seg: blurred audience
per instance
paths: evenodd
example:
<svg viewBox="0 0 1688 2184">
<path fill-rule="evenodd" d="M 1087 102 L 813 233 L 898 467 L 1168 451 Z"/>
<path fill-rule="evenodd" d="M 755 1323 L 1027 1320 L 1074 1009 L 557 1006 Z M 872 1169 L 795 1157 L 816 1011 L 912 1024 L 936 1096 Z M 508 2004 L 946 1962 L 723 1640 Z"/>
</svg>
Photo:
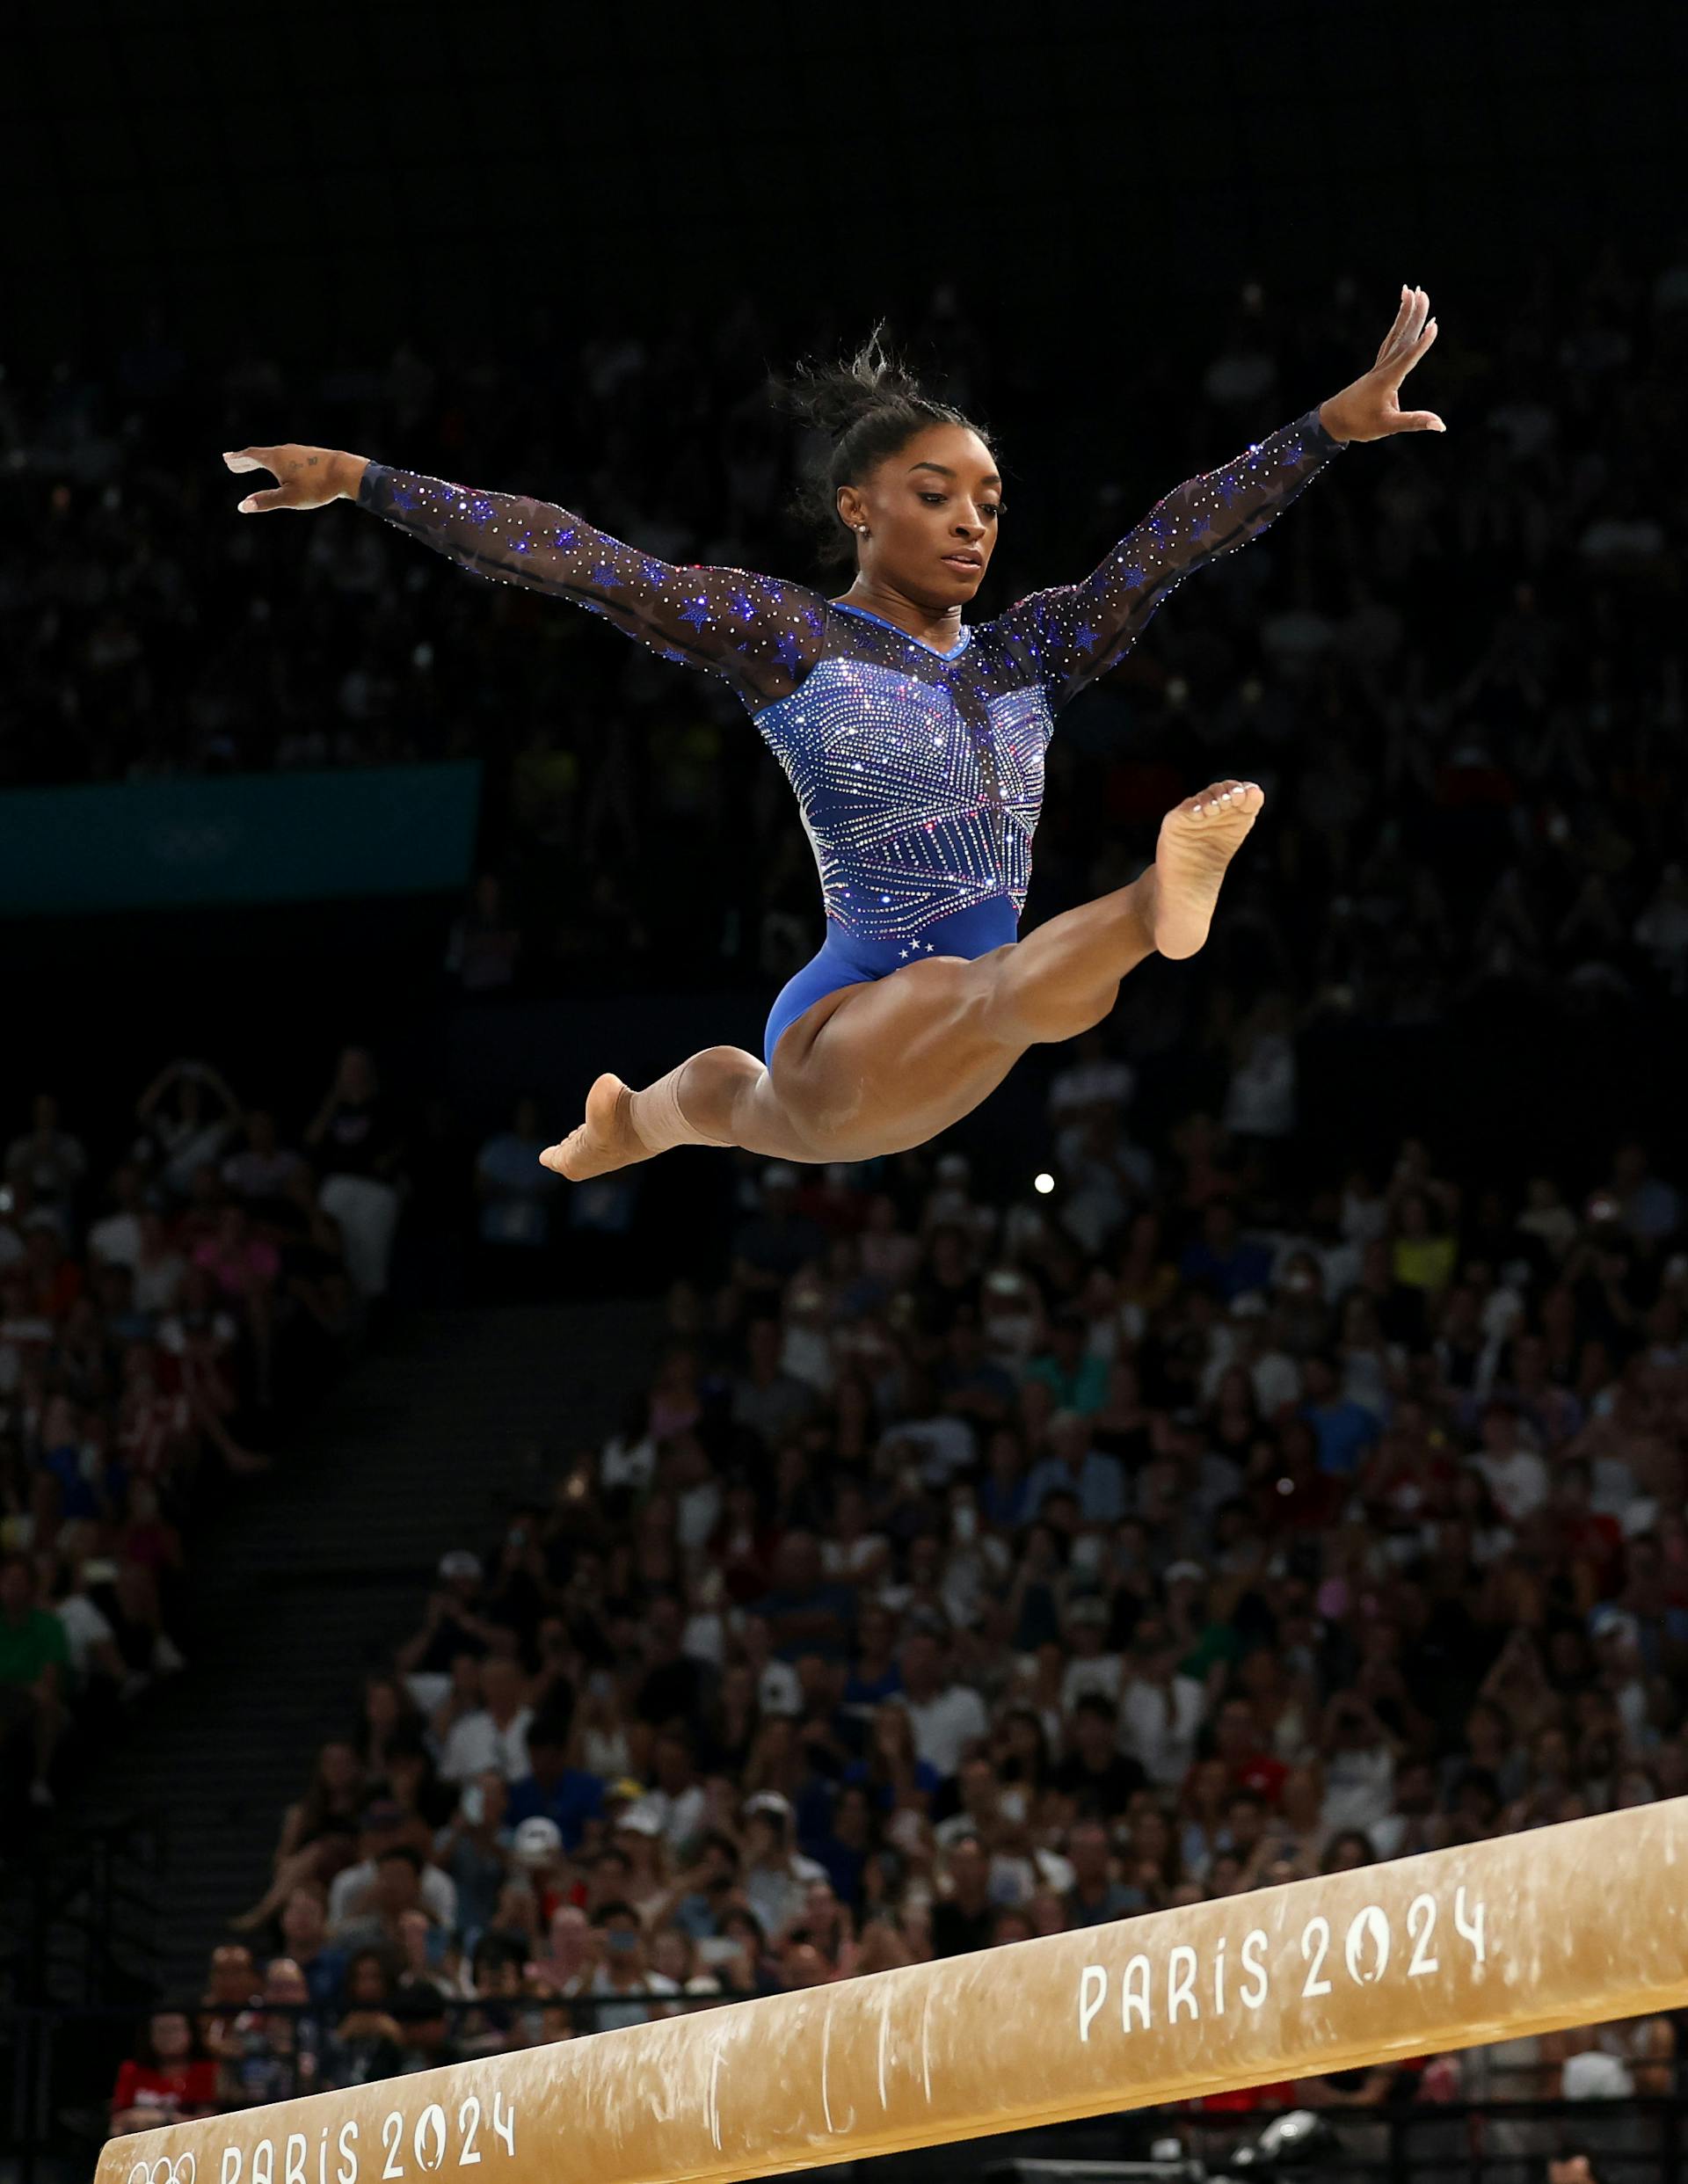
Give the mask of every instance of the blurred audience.
<svg viewBox="0 0 1688 2184">
<path fill-rule="evenodd" d="M 400 1145 L 366 1052 L 348 1049 L 311 1132 L 320 1168 L 283 1139 L 272 1110 L 244 1108 L 224 1079 L 203 1060 L 172 1062 L 141 1094 L 135 1138 L 89 1154 L 46 1093 L 6 1149 L 0 1232 L 0 1828 L 17 1820 L 19 1800 L 43 1812 L 63 1769 L 94 1753 L 115 1711 L 185 1665 L 184 1583 L 195 1516 L 219 1474 L 242 1480 L 270 1468 L 265 1448 L 360 1348 L 370 1311 L 380 1298 L 400 1198 Z M 318 1832 L 333 1817 L 312 1807 Z"/>
<path fill-rule="evenodd" d="M 1051 1155 L 1056 1188 L 1024 1205 L 990 1205 L 961 1154 L 934 1148 L 855 1169 L 804 1171 L 733 1156 L 744 1218 L 714 1287 L 678 1283 L 646 1384 L 600 1449 L 567 1452 L 552 1463 L 545 1500 L 516 1511 L 489 1553 L 454 1547 L 418 1624 L 365 1690 L 358 1735 L 325 1743 L 302 1799 L 287 1813 L 268 1891 L 241 1920 L 282 1973 L 252 2006 L 250 2070 L 289 2054 L 259 2005 L 302 1990 L 317 2083 L 807 1986 L 1676 1795 L 1688 1780 L 1688 1235 L 1677 1186 L 1636 1145 L 1619 1147 L 1592 1176 L 1536 1176 L 1513 1191 L 1445 1170 L 1423 1141 L 1404 1142 L 1388 1169 L 1299 1181 L 1256 1143 L 1191 1116 L 1136 1153 L 1118 1206 L 1096 1231 L 1084 1194 L 1088 1152 Z M 1650 2085 L 1674 2068 L 1675 2032 L 1647 2020 L 1619 2053 L 1584 2042 L 1511 2042 L 1438 2062 L 1405 2091 L 1444 2099 L 1572 2094 L 1601 2071 Z M 1133 1079 L 1089 1055 L 1083 1109 L 1102 1131 L 1123 1132 Z M 1296 2098 L 1341 2106 L 1353 2090 L 1333 2079 L 1296 2088 Z M 244 1951 L 222 1985 L 258 1977 Z"/>
<path fill-rule="evenodd" d="M 1688 265 L 1640 267 L 1614 243 L 1569 275 L 1541 271 L 1490 327 L 1442 334 L 1450 440 L 1348 456 L 1270 539 L 1185 590 L 1054 739 L 1031 920 L 1123 884 L 1175 797 L 1222 769 L 1261 779 L 1272 805 L 1199 976 L 1131 982 L 1116 1019 L 1061 1058 L 1028 1166 L 1048 1188 L 1003 1205 L 943 1146 L 855 1170 L 733 1161 L 737 1211 L 718 1273 L 673 1286 L 661 1352 L 603 1445 L 558 1453 L 536 1503 L 479 1545 L 446 1541 L 435 1592 L 318 1758 L 196 2006 L 156 2014 L 114 2095 L 114 2121 L 273 2097 L 961 1953 L 1679 1794 L 1688 1786 L 1688 1243 L 1677 1146 L 1626 1141 L 1483 1169 L 1413 1137 L 1368 1166 L 1301 1134 L 1309 1037 L 1340 1024 L 1407 1032 L 1519 1003 L 1574 1063 L 1612 1014 L 1678 1011 L 1688 994 L 1684 672 L 1671 526 L 1688 339 Z M 789 799 L 726 698 L 568 614 L 486 589 L 348 510 L 319 519 L 296 561 L 186 517 L 205 482 L 135 462 L 126 414 L 181 401 L 166 368 L 143 389 L 59 389 L 49 436 L 20 383 L 0 418 L 0 451 L 40 488 L 39 521 L 0 563 L 20 643 L 6 782 L 484 755 L 492 776 L 484 870 L 452 930 L 444 972 L 462 1000 L 702 965 L 777 985 L 814 943 L 813 877 Z M 404 1191 L 403 1137 L 370 1053 L 347 1048 L 298 1144 L 203 1062 L 178 1062 L 142 1095 L 134 1145 L 89 1153 L 48 1095 L 9 1125 L 0 1244 L 0 1721 L 37 1803 L 77 1724 L 182 1663 L 172 1618 L 198 1479 L 259 1467 L 267 1416 L 331 1371 L 386 1291 Z M 797 449 L 754 395 L 786 329 L 742 304 L 703 341 L 633 325 L 577 344 L 567 405 L 521 357 L 459 374 L 406 346 L 360 404 L 249 364 L 222 391 L 236 446 L 251 399 L 307 392 L 339 440 L 397 464 L 567 493 L 590 520 L 673 559 L 807 570 L 777 511 Z M 1212 355 L 1147 353 L 1077 454 L 1022 392 L 1048 375 L 950 294 L 913 328 L 1023 464 L 1067 484 L 1009 525 L 982 608 L 1087 570 L 1160 493 L 1292 418 L 1376 344 L 1372 304 L 1349 279 L 1309 306 L 1250 284 Z M 1648 2020 L 1294 2087 L 1313 2106 L 1655 2090 L 1675 2069 L 1674 2027 Z M 466 1161 L 490 1286 L 529 1285 L 562 1203 L 531 1157 L 549 1130 L 526 1099 Z"/>
</svg>

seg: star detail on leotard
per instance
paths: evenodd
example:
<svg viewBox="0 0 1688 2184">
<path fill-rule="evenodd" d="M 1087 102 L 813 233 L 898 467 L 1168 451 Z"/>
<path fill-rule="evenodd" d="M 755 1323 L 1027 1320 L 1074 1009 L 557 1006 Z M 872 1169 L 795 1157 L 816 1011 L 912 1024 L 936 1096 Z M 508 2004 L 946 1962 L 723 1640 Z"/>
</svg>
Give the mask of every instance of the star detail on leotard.
<svg viewBox="0 0 1688 2184">
<path fill-rule="evenodd" d="M 1088 622 L 1080 624 L 1074 633 L 1074 642 L 1081 651 L 1088 653 L 1093 650 L 1100 641 L 1100 633 Z"/>
<path fill-rule="evenodd" d="M 418 506 L 418 497 L 405 487 L 401 485 L 394 488 L 391 495 L 392 506 L 408 512 Z"/>
<path fill-rule="evenodd" d="M 604 588 L 621 588 L 625 581 L 614 568 L 606 563 L 599 562 L 589 572 L 591 580 Z"/>
<path fill-rule="evenodd" d="M 707 600 L 701 595 L 690 601 L 681 611 L 680 618 L 695 629 L 702 629 L 707 624 L 710 618 Z"/>
</svg>

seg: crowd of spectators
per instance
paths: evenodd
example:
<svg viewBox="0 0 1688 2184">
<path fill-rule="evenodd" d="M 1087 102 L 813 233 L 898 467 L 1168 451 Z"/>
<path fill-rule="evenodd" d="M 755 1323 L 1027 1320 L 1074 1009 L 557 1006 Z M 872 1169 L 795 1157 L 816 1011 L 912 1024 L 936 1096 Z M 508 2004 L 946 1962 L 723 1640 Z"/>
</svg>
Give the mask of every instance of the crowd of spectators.
<svg viewBox="0 0 1688 2184">
<path fill-rule="evenodd" d="M 777 985 L 817 934 L 812 865 L 783 781 L 729 697 L 553 601 L 484 584 L 349 508 L 314 517 L 308 530 L 232 521 L 218 448 L 306 435 L 392 462 L 563 502 L 656 554 L 804 574 L 811 554 L 782 515 L 801 449 L 763 398 L 766 360 L 859 337 L 738 302 L 705 328 L 666 311 L 594 328 L 557 321 L 506 356 L 485 324 L 455 361 L 408 342 L 385 363 L 321 374 L 244 356 L 207 387 L 156 324 L 94 376 L 0 386 L 0 469 L 39 504 L 0 546 L 0 604 L 14 664 L 0 780 L 20 782 L 478 754 L 489 760 L 488 874 L 458 927 L 453 965 L 475 991 L 709 962 Z M 1446 299 L 1422 390 L 1450 419 L 1447 437 L 1350 450 L 1266 539 L 1192 582 L 1055 737 L 1030 914 L 1036 919 L 1121 884 L 1170 801 L 1220 771 L 1261 778 L 1271 815 L 1226 890 L 1231 928 L 1250 921 L 1291 1007 L 1413 1025 L 1496 981 L 1546 998 L 1680 1000 L 1688 987 L 1688 889 L 1676 819 L 1688 793 L 1672 494 L 1684 450 L 1678 387 L 1688 353 L 1688 243 L 1670 263 L 1635 264 L 1614 238 L 1594 263 L 1521 266 L 1484 295 Z M 981 613 L 1034 586 L 1080 575 L 1162 491 L 1307 409 L 1369 361 L 1393 302 L 1345 277 L 1320 296 L 1249 285 L 1219 334 L 1190 310 L 1159 318 L 1153 343 L 1051 356 L 944 288 L 899 329 L 937 385 L 999 434 L 1014 506 Z"/>
<path fill-rule="evenodd" d="M 1660 1796 L 1688 1787 L 1687 1248 L 1681 1195 L 1639 1144 L 1612 1145 L 1602 1174 L 1549 1166 L 1513 1191 L 1407 1142 L 1386 1174 L 1293 1172 L 1298 1030 L 1318 1020 L 1413 1028 L 1510 992 L 1541 1008 L 1679 1008 L 1688 990 L 1683 639 L 1675 593 L 1688 258 L 1640 267 L 1616 241 L 1575 272 L 1530 269 L 1517 294 L 1449 310 L 1422 385 L 1449 435 L 1346 454 L 1263 541 L 1194 581 L 1056 734 L 1030 914 L 1043 917 L 1128 879 L 1170 801 L 1220 770 L 1263 781 L 1271 814 L 1228 883 L 1207 1037 L 1226 1057 L 1215 1114 L 1144 1125 L 1131 1065 L 1093 1037 L 1051 1081 L 1044 1200 L 983 1204 L 958 1153 L 802 1173 L 738 1161 L 742 1219 L 721 1281 L 673 1291 L 664 1356 L 606 1445 L 557 1460 L 552 1500 L 441 1560 L 437 1593 L 316 1765 L 201 1994 L 156 2016 L 114 2098 L 120 2127 L 809 1984 Z M 530 593 L 485 586 L 346 508 L 294 528 L 230 521 L 216 448 L 312 432 L 387 462 L 561 500 L 657 554 L 801 573 L 810 562 L 780 513 L 801 453 L 762 400 L 763 364 L 799 343 L 746 302 L 712 324 L 555 331 L 545 354 L 447 363 L 408 343 L 382 368 L 305 377 L 248 356 L 207 391 L 156 323 L 101 377 L 0 384 L 0 470 L 40 506 L 0 543 L 0 610 L 12 660 L 4 783 L 479 755 L 490 761 L 485 870 L 450 933 L 447 970 L 469 996 L 717 965 L 775 986 L 818 936 L 812 865 L 782 781 L 725 695 Z M 149 1087 L 105 1200 L 51 1099 L 6 1152 L 0 1241 L 0 1720 L 28 1798 L 46 1803 L 63 1724 L 178 1666 L 171 1603 L 195 1482 L 262 1465 L 266 1418 L 343 1358 L 384 1290 L 399 1204 L 397 1136 L 367 1055 L 348 1053 L 297 1148 L 200 1065 Z M 999 431 L 1015 506 L 982 609 L 1088 566 L 1160 492 L 1306 410 L 1371 358 L 1381 329 L 1371 296 L 1347 280 L 1311 302 L 1250 286 L 1205 356 L 1185 314 L 1080 388 L 943 288 L 904 331 L 937 388 Z M 1299 2086 L 1315 2103 L 1664 2088 L 1676 2032 L 1654 2020 Z M 480 1246 L 509 1263 L 549 1239 L 558 1201 L 531 1155 L 556 1125 L 524 1105 L 475 1159 Z M 1170 980 L 1128 987 L 1133 1058 L 1191 1045 Z"/>
<path fill-rule="evenodd" d="M 51 1094 L 36 1096 L 27 1126 L 4 1143 L 0 1185 L 0 1828 L 55 1803 L 55 1777 L 73 1761 L 79 1730 L 93 1751 L 118 1713 L 156 1680 L 183 1669 L 183 1581 L 193 1515 L 211 1486 L 267 1470 L 269 1443 L 360 1347 L 369 1313 L 382 1298 L 398 1204 L 398 1142 L 368 1054 L 354 1047 L 342 1054 L 321 1105 L 295 1144 L 266 1107 L 245 1104 L 215 1068 L 194 1059 L 174 1061 L 140 1092 L 127 1139 L 89 1151 Z"/>
<path fill-rule="evenodd" d="M 268 2099 L 288 2077 L 340 2083 L 978 1949 L 1680 1794 L 1688 1788 L 1688 1208 L 1639 1145 L 1616 1147 L 1604 1174 L 1473 1190 L 1409 1140 L 1385 1175 L 1335 1174 L 1287 1195 L 1208 1117 L 1194 1116 L 1151 1152 L 1124 1139 L 1131 1074 L 1095 1044 L 1077 1051 L 1049 1088 L 1050 1193 L 1015 1207 L 981 1202 L 963 1155 L 938 1148 L 863 1168 L 794 1169 L 735 1156 L 740 1209 L 720 1282 L 673 1287 L 655 1368 L 602 1446 L 558 1452 L 543 1496 L 481 1547 L 451 1546 L 419 1618 L 320 1753 L 202 1997 L 153 2021 L 158 2100 Z M 1335 2106 L 1670 2091 L 1677 2028 L 1652 2020 L 1268 2088 L 1255 2096 Z"/>
</svg>

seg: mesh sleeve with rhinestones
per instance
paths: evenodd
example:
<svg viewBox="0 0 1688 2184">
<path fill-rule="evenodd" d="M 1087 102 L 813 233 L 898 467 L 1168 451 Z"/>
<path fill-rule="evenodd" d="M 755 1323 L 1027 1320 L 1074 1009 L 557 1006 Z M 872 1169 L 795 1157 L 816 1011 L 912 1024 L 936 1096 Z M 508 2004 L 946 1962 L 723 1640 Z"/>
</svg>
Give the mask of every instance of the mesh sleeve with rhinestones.
<svg viewBox="0 0 1688 2184">
<path fill-rule="evenodd" d="M 1190 573 L 1261 534 L 1342 447 L 1321 424 L 1316 408 L 1214 471 L 1198 476 L 1164 497 L 1082 582 L 1029 594 L 990 626 L 1008 651 L 1030 656 L 1042 678 L 1052 709 L 1059 710 L 1126 654 L 1163 599 Z"/>
<path fill-rule="evenodd" d="M 559 506 L 510 492 L 467 489 L 433 477 L 368 462 L 356 502 L 476 574 L 560 596 L 606 618 L 663 657 L 719 673 L 754 706 L 789 695 L 820 655 L 824 622 L 821 600 L 802 585 L 726 568 L 674 565 L 630 546 Z"/>
<path fill-rule="evenodd" d="M 470 490 L 375 463 L 367 466 L 357 502 L 474 572 L 564 597 L 602 615 L 662 656 L 724 675 L 749 710 L 791 783 L 817 861 L 828 921 L 859 943 L 897 950 L 924 935 L 950 952 L 998 945 L 1024 903 L 1044 784 L 1044 754 L 1058 710 L 1128 650 L 1161 599 L 1190 571 L 1261 533 L 1338 449 L 1313 411 L 1222 467 L 1169 492 L 1083 582 L 1031 594 L 990 623 L 961 626 L 942 651 L 869 611 L 784 580 L 717 568 L 674 566 L 616 540 L 563 509 L 516 495 Z"/>
</svg>

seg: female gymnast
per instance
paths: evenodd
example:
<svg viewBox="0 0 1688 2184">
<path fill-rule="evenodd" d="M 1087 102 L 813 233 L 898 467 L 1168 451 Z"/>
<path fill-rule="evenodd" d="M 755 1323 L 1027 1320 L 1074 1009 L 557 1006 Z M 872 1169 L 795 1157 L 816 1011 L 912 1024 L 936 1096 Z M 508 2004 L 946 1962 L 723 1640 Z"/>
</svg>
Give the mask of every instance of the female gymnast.
<svg viewBox="0 0 1688 2184">
<path fill-rule="evenodd" d="M 673 566 L 610 537 L 564 509 L 510 493 L 469 490 L 338 451 L 286 445 L 225 455 L 231 470 L 268 470 L 280 483 L 241 502 L 241 513 L 316 507 L 348 498 L 478 574 L 553 593 L 603 615 L 662 656 L 719 674 L 737 694 L 790 779 L 818 863 L 826 918 L 826 943 L 774 1002 L 761 1059 L 727 1045 L 704 1050 L 641 1091 L 606 1073 L 591 1086 L 583 1123 L 541 1156 L 557 1173 L 580 1181 L 688 1143 L 733 1147 L 793 1162 L 855 1161 L 924 1143 L 979 1105 L 1030 1045 L 1071 1038 L 1109 1015 L 1122 979 L 1150 953 L 1186 958 L 1203 946 L 1226 867 L 1262 807 L 1258 785 L 1224 780 L 1166 814 L 1152 867 L 1130 885 L 1017 936 L 1053 718 L 1089 681 L 1120 661 L 1163 598 L 1191 571 L 1260 534 L 1345 443 L 1444 426 L 1433 412 L 1401 410 L 1398 389 L 1436 338 L 1426 295 L 1407 288 L 1373 367 L 1342 391 L 1224 466 L 1168 493 L 1081 583 L 1032 593 L 986 624 L 962 620 L 987 570 L 1002 516 L 1001 484 L 987 442 L 956 410 L 928 398 L 870 342 L 848 368 L 805 375 L 801 402 L 833 438 L 824 518 L 855 573 L 840 596 L 728 568 Z"/>
</svg>

